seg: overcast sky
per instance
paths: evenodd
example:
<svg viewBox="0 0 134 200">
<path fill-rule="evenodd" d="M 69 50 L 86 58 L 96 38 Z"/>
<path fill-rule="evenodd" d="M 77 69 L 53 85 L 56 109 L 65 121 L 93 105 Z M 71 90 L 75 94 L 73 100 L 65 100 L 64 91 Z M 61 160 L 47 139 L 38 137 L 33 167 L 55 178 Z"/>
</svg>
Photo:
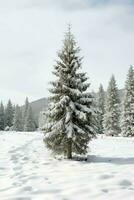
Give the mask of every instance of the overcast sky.
<svg viewBox="0 0 134 200">
<path fill-rule="evenodd" d="M 68 23 L 72 23 L 72 30 L 76 37 L 78 43 L 82 50 L 80 55 L 84 56 L 83 70 L 87 72 L 91 83 L 91 90 L 97 90 L 101 82 L 106 90 L 110 75 L 114 73 L 116 77 L 119 88 L 123 88 L 129 66 L 134 64 L 134 7 L 133 0 L 72 0 L 0 0 L 0 98 L 5 104 L 10 97 L 14 103 L 23 104 L 25 97 L 28 96 L 30 101 L 45 97 L 49 94 L 47 90 L 50 87 L 48 83 L 52 78 L 51 72 L 57 56 L 57 52 L 61 47 L 62 42 Z"/>
</svg>

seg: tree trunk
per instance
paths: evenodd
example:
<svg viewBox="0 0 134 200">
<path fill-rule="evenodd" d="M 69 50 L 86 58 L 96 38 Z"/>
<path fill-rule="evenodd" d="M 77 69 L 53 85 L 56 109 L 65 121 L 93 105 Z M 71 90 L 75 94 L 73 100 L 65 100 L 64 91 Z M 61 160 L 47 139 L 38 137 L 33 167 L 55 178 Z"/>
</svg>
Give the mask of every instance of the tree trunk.
<svg viewBox="0 0 134 200">
<path fill-rule="evenodd" d="M 68 142 L 67 156 L 68 159 L 72 159 L 72 140 L 70 138 Z"/>
</svg>

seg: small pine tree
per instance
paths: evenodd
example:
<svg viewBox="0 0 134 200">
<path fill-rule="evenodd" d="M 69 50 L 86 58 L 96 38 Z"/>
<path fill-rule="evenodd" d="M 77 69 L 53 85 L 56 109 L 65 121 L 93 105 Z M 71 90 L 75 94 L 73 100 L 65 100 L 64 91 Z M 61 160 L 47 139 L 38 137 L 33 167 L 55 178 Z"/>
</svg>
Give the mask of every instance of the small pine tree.
<svg viewBox="0 0 134 200">
<path fill-rule="evenodd" d="M 49 91 L 53 94 L 50 98 L 50 102 L 48 112 L 46 116 L 48 122 L 45 128 L 45 136 L 44 140 L 48 148 L 52 150 L 56 154 L 64 154 L 68 159 L 72 159 L 72 153 L 79 154 L 87 154 L 88 145 L 89 141 L 95 136 L 95 133 L 93 121 L 94 117 L 93 116 L 92 103 L 93 99 L 90 93 L 86 92 L 90 84 L 86 83 L 88 78 L 86 77 L 86 73 L 82 73 L 78 70 L 81 68 L 82 59 L 79 56 L 80 49 L 76 45 L 75 39 L 71 32 L 69 27 L 64 40 L 63 47 L 61 51 L 58 55 L 58 60 L 56 65 L 55 65 L 53 74 L 56 75 L 57 79 L 56 81 L 52 82 L 52 89 Z"/>
<path fill-rule="evenodd" d="M 26 96 L 25 104 L 23 110 L 22 118 L 23 122 L 23 131 L 24 129 L 24 128 L 26 121 L 27 114 L 29 106 L 29 101 L 27 97 Z"/>
<path fill-rule="evenodd" d="M 120 132 L 120 117 L 119 106 L 120 102 L 119 98 L 118 89 L 116 83 L 115 78 L 116 77 L 112 76 L 110 81 L 109 84 L 107 92 L 106 105 L 105 109 L 104 122 L 104 131 L 106 135 L 113 136 L 117 136 Z"/>
<path fill-rule="evenodd" d="M 25 121 L 24 127 L 24 131 L 28 132 L 32 132 L 36 130 L 36 126 L 35 121 L 33 115 L 32 109 L 30 105 L 28 108 L 27 115 Z"/>
<path fill-rule="evenodd" d="M 121 128 L 122 130 L 122 135 L 125 136 L 134 136 L 134 70 L 132 66 L 131 66 L 128 73 L 126 83 L 125 90 L 125 94 L 123 104 L 123 112 Z"/>
<path fill-rule="evenodd" d="M 0 108 L 0 130 L 4 130 L 5 128 L 5 116 L 3 103 L 1 101 Z"/>
<path fill-rule="evenodd" d="M 91 94 L 93 99 L 92 100 L 92 109 L 94 114 L 92 115 L 93 117 L 92 122 L 94 125 L 94 129 L 97 135 L 98 134 L 100 133 L 99 130 L 98 114 L 98 106 L 97 99 L 97 95 L 93 90 Z"/>
<path fill-rule="evenodd" d="M 97 115 L 98 128 L 98 132 L 99 134 L 103 134 L 104 133 L 104 129 L 103 125 L 104 121 L 105 105 L 105 94 L 102 84 L 100 84 L 99 90 L 97 98 L 97 106 L 98 110 Z"/>
<path fill-rule="evenodd" d="M 13 123 L 14 114 L 14 110 L 13 106 L 11 102 L 11 100 L 9 100 L 7 104 L 7 106 L 5 110 L 5 127 L 12 127 Z"/>
<path fill-rule="evenodd" d="M 23 127 L 22 114 L 20 107 L 17 105 L 15 109 L 15 113 L 13 121 L 13 128 L 11 128 L 15 131 L 23 131 Z"/>
</svg>

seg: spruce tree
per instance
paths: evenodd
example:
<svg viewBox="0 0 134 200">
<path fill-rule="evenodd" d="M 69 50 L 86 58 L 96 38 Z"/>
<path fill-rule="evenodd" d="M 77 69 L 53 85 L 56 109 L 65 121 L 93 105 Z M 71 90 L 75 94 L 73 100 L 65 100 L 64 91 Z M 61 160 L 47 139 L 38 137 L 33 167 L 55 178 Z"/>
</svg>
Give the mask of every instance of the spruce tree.
<svg viewBox="0 0 134 200">
<path fill-rule="evenodd" d="M 24 129 L 24 128 L 26 121 L 27 114 L 29 106 L 29 102 L 28 97 L 26 97 L 25 104 L 23 110 L 22 118 L 23 122 L 23 131 Z"/>
<path fill-rule="evenodd" d="M 97 115 L 98 128 L 98 132 L 99 134 L 103 134 L 104 132 L 103 122 L 104 122 L 105 105 L 105 92 L 103 88 L 102 84 L 100 84 L 99 90 L 97 98 L 97 106 L 98 110 Z"/>
<path fill-rule="evenodd" d="M 91 92 L 92 98 L 92 110 L 94 114 L 91 116 L 93 116 L 92 120 L 92 124 L 94 124 L 94 129 L 97 135 L 98 134 L 100 133 L 99 130 L 98 115 L 98 107 L 97 98 L 97 94 L 93 91 Z"/>
<path fill-rule="evenodd" d="M 7 104 L 7 106 L 5 110 L 5 127 L 12 127 L 13 124 L 14 110 L 13 106 L 10 99 Z"/>
<path fill-rule="evenodd" d="M 45 127 L 45 135 L 44 139 L 46 146 L 50 149 L 56 154 L 64 154 L 68 159 L 72 159 L 72 153 L 79 154 L 87 154 L 88 145 L 89 141 L 94 137 L 95 137 L 94 120 L 93 112 L 92 107 L 92 103 L 93 99 L 90 93 L 86 92 L 90 84 L 87 83 L 88 77 L 87 79 L 86 73 L 82 73 L 80 70 L 82 63 L 82 59 L 79 55 L 80 49 L 76 44 L 74 37 L 69 28 L 64 38 L 62 50 L 58 53 L 58 57 L 53 73 L 56 77 L 56 81 L 52 82 L 51 81 L 52 87 L 50 90 L 51 95 L 50 98 L 49 108 L 46 117 L 47 117 L 46 121 L 48 122 Z"/>
<path fill-rule="evenodd" d="M 104 131 L 106 135 L 113 136 L 117 136 L 120 132 L 120 113 L 119 109 L 120 101 L 119 97 L 118 90 L 116 83 L 115 77 L 113 75 L 110 80 L 107 92 L 106 103 L 105 111 L 104 122 Z"/>
<path fill-rule="evenodd" d="M 5 128 L 5 116 L 3 103 L 1 101 L 0 108 L 0 130 L 4 130 Z"/>
<path fill-rule="evenodd" d="M 28 132 L 32 132 L 36 130 L 36 125 L 33 115 L 32 109 L 30 105 L 29 104 L 26 117 L 24 127 L 24 131 Z"/>
<path fill-rule="evenodd" d="M 122 135 L 125 136 L 134 136 L 134 70 L 132 66 L 131 66 L 128 72 L 125 88 L 125 92 L 123 104 L 123 112 L 121 128 L 122 130 Z"/>
<path fill-rule="evenodd" d="M 17 105 L 15 109 L 15 113 L 13 121 L 13 130 L 16 131 L 23 131 L 23 126 L 22 115 L 21 108 Z"/>
</svg>

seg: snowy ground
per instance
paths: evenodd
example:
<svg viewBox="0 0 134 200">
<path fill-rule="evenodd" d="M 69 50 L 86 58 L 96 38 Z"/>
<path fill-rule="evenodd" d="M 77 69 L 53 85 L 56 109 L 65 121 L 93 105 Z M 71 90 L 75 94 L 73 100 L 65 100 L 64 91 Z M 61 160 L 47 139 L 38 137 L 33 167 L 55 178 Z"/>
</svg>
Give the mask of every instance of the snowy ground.
<svg viewBox="0 0 134 200">
<path fill-rule="evenodd" d="M 127 200 L 134 200 L 134 139 L 130 138 L 102 138 L 92 141 L 88 162 L 71 161 L 63 160 L 63 161 L 54 159 L 45 148 L 42 141 L 42 135 L 38 133 L 21 133 L 1 132 L 0 135 L 0 200 L 120 200 L 118 199 Z"/>
</svg>

